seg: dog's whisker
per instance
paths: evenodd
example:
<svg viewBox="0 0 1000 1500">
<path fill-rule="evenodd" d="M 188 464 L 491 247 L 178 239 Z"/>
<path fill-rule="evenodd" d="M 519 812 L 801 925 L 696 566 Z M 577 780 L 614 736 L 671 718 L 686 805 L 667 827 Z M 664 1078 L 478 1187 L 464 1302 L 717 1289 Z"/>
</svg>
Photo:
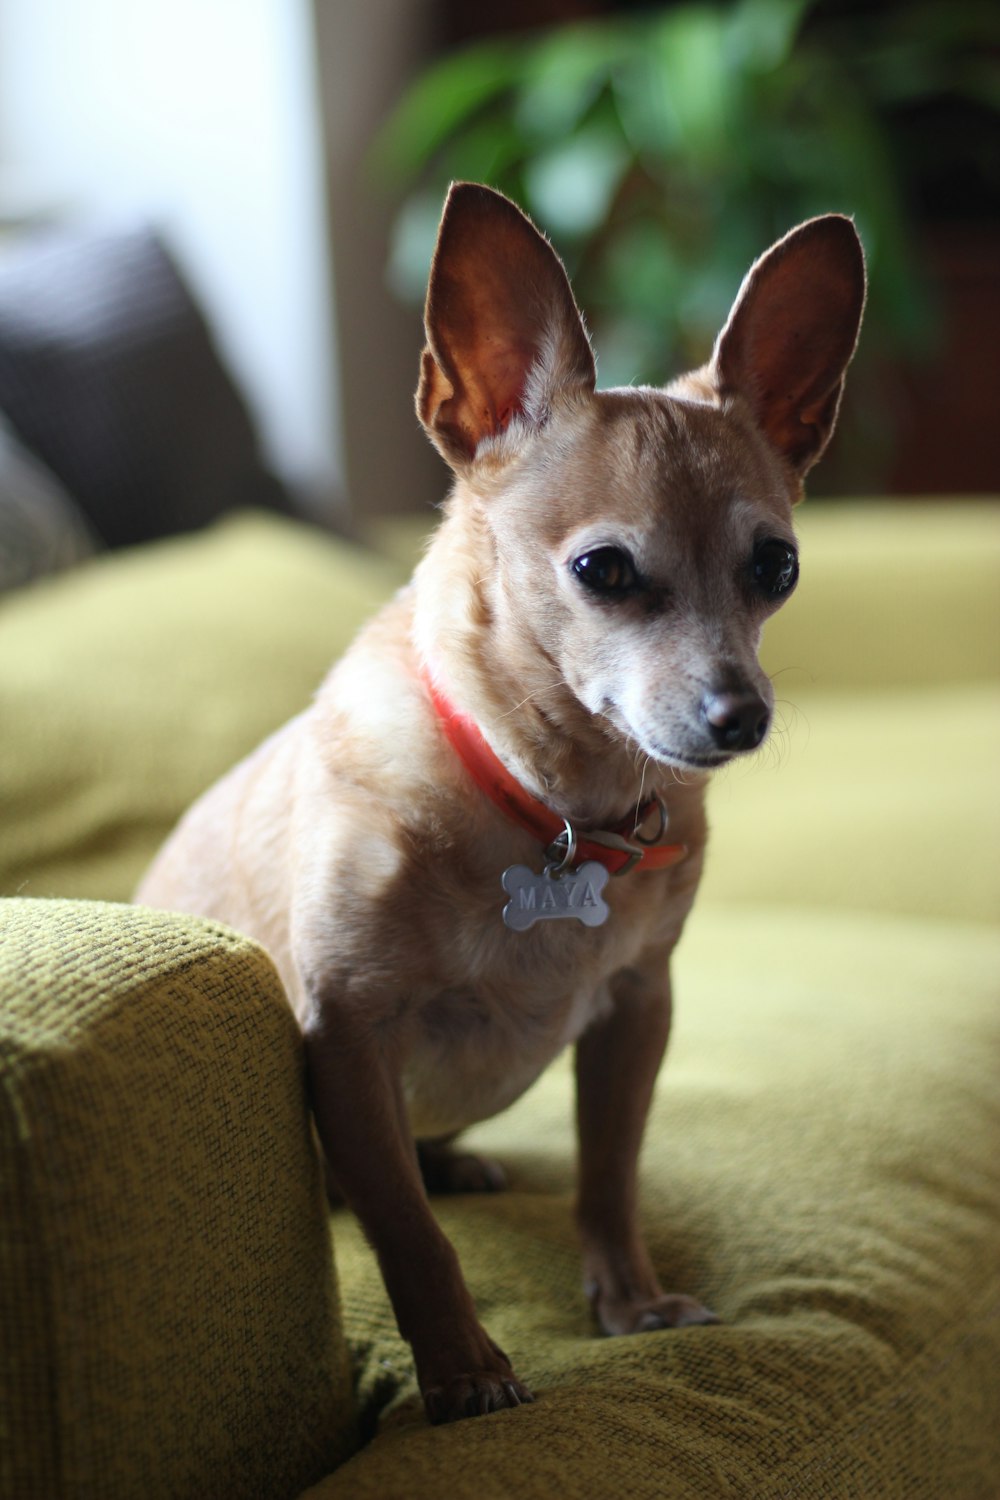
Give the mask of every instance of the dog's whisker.
<svg viewBox="0 0 1000 1500">
<path fill-rule="evenodd" d="M 644 758 L 640 780 L 638 803 L 640 809 L 642 805 L 646 776 L 650 766 L 651 758 L 647 753 Z"/>
<path fill-rule="evenodd" d="M 505 719 L 517 712 L 526 704 L 543 694 L 551 692 L 561 687 L 569 687 L 565 679 L 560 678 L 546 686 L 542 686 L 533 690 L 499 717 Z"/>
<path fill-rule="evenodd" d="M 808 684 L 814 682 L 814 677 L 805 666 L 790 664 L 768 673 L 769 679 L 773 685 L 780 678 L 790 674 L 802 683 Z"/>
<path fill-rule="evenodd" d="M 791 754 L 793 735 L 797 734 L 800 724 L 805 726 L 805 745 L 809 744 L 810 726 L 808 717 L 800 706 L 791 700 L 782 699 L 775 702 L 775 722 L 771 738 L 775 741 L 776 765 L 780 765 L 786 753 Z"/>
</svg>

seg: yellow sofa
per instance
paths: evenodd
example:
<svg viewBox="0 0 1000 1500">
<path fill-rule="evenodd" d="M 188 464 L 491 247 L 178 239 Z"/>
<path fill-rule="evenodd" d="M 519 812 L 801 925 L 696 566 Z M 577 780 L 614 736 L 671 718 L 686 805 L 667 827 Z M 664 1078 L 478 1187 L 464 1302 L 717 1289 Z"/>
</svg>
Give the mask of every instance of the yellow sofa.
<svg viewBox="0 0 1000 1500">
<path fill-rule="evenodd" d="M 581 1292 L 572 1224 L 572 1103 L 569 1067 L 560 1063 L 519 1105 L 473 1134 L 508 1167 L 508 1193 L 438 1202 L 485 1321 L 539 1396 L 533 1406 L 436 1429 L 427 1425 L 373 1260 L 348 1213 L 326 1213 L 309 1136 L 297 1037 L 267 955 L 218 925 L 121 905 L 171 822 L 206 783 L 306 700 L 329 661 L 401 575 L 394 563 L 273 517 L 242 515 L 198 536 L 109 557 L 0 603 L 0 1350 L 0 1495 L 59 1497 L 430 1497 L 609 1496 L 744 1500 L 987 1500 L 1000 1490 L 1000 835 L 995 777 L 1000 743 L 1000 506 L 956 503 L 805 506 L 801 590 L 771 626 L 765 654 L 778 683 L 780 730 L 758 760 L 721 775 L 712 792 L 713 843 L 704 889 L 677 959 L 677 1025 L 643 1153 L 645 1223 L 662 1277 L 704 1298 L 725 1320 L 717 1327 L 599 1339 Z"/>
</svg>

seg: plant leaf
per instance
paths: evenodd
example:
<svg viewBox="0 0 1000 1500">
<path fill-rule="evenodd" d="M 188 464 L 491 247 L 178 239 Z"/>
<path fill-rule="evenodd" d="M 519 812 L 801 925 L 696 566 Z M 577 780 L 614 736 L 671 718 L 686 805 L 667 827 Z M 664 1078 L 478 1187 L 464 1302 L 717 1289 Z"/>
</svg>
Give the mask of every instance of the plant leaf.
<svg viewBox="0 0 1000 1500">
<path fill-rule="evenodd" d="M 520 77 L 523 65 L 518 45 L 507 42 L 492 42 L 454 53 L 418 79 L 403 96 L 378 135 L 369 158 L 376 173 L 389 180 L 404 181 L 417 175 L 449 139 L 453 138 L 474 115 L 513 87 Z"/>
</svg>

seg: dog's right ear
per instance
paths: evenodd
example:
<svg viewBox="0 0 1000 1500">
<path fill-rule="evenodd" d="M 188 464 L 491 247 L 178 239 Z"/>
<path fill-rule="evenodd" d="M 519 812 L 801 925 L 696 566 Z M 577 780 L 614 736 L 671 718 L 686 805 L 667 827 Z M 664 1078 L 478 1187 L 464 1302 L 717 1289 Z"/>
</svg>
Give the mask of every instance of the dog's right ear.
<svg viewBox="0 0 1000 1500">
<path fill-rule="evenodd" d="M 759 258 L 746 277 L 727 322 L 716 343 L 710 374 L 721 394 L 739 394 L 747 400 L 764 435 L 800 478 L 822 454 L 835 426 L 847 367 L 855 350 L 866 294 L 865 255 L 851 219 L 830 213 L 799 225 Z"/>
<path fill-rule="evenodd" d="M 417 413 L 428 435 L 454 469 L 466 470 L 484 442 L 518 425 L 543 426 L 557 397 L 574 389 L 594 391 L 596 376 L 593 354 L 562 263 L 528 218 L 506 197 L 484 186 L 462 183 L 453 185 L 446 201 L 430 276 L 425 312 L 426 345 L 416 399 Z"/>
</svg>

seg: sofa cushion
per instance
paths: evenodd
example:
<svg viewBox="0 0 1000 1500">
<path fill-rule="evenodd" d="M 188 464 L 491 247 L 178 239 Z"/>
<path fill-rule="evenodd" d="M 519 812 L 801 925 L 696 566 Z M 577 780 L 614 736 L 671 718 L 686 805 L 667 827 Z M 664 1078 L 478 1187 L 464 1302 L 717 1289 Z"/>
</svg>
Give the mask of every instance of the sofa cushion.
<svg viewBox="0 0 1000 1500">
<path fill-rule="evenodd" d="M 779 690 L 797 698 L 819 692 L 866 694 L 992 681 L 1000 676 L 1000 593 L 995 586 L 1000 568 L 1000 503 L 982 496 L 977 500 L 806 502 L 795 515 L 801 539 L 801 579 L 795 594 L 766 627 L 765 661 L 778 678 Z"/>
<path fill-rule="evenodd" d="M 402 1493 L 412 1500 L 627 1496 L 632 1500 L 813 1500 L 987 1500 L 1000 1474 L 1000 1027 L 1000 938 L 984 928 L 887 917 L 697 908 L 676 963 L 677 1025 L 647 1135 L 642 1171 L 644 1214 L 652 1255 L 666 1287 L 701 1297 L 725 1319 L 721 1326 L 606 1339 L 596 1336 L 583 1295 L 571 1211 L 574 1169 L 571 1070 L 558 1065 L 513 1109 L 465 1138 L 504 1163 L 512 1185 L 506 1194 L 436 1200 L 436 1212 L 457 1248 L 483 1321 L 537 1396 L 535 1405 L 440 1429 L 425 1425 L 408 1350 L 397 1336 L 371 1253 L 346 1212 L 334 1216 L 349 1338 L 360 1363 L 364 1426 L 380 1435 L 342 1470 L 309 1492 L 310 1500 L 376 1500 Z"/>
<path fill-rule="evenodd" d="M 5 727 L 0 769 L 0 894 L 128 899 L 156 849 L 188 803 L 277 726 L 305 706 L 329 665 L 400 579 L 398 571 L 362 549 L 290 520 L 249 514 L 223 521 L 208 532 L 102 558 L 0 603 L 0 723 Z"/>
<path fill-rule="evenodd" d="M 995 684 L 983 681 L 945 686 L 802 695 L 794 708 L 778 709 L 788 727 L 777 731 L 773 745 L 754 766 L 735 765 L 716 778 L 708 799 L 712 829 L 700 902 L 778 903 L 815 909 L 924 915 L 928 919 L 994 922 L 1000 912 L 1000 802 L 995 790 L 1000 756 L 1000 697 Z"/>
<path fill-rule="evenodd" d="M 309 1134 L 298 1032 L 270 962 L 259 947 L 216 924 L 108 904 L 0 900 L 0 1460 L 0 1493 L 6 1496 L 164 1497 L 215 1495 L 293 1495 L 349 1453 L 355 1433 L 354 1408 L 327 1236 L 320 1172 Z"/>
<path fill-rule="evenodd" d="M 763 754 L 714 776 L 709 799 L 712 833 L 700 901 L 778 902 L 827 910 L 883 911 L 995 923 L 1000 911 L 1000 800 L 995 791 L 1000 745 L 1000 505 L 984 500 L 974 503 L 857 503 L 804 507 L 797 519 L 802 541 L 802 576 L 798 591 L 766 628 L 762 657 L 776 684 L 776 725 Z"/>
</svg>

